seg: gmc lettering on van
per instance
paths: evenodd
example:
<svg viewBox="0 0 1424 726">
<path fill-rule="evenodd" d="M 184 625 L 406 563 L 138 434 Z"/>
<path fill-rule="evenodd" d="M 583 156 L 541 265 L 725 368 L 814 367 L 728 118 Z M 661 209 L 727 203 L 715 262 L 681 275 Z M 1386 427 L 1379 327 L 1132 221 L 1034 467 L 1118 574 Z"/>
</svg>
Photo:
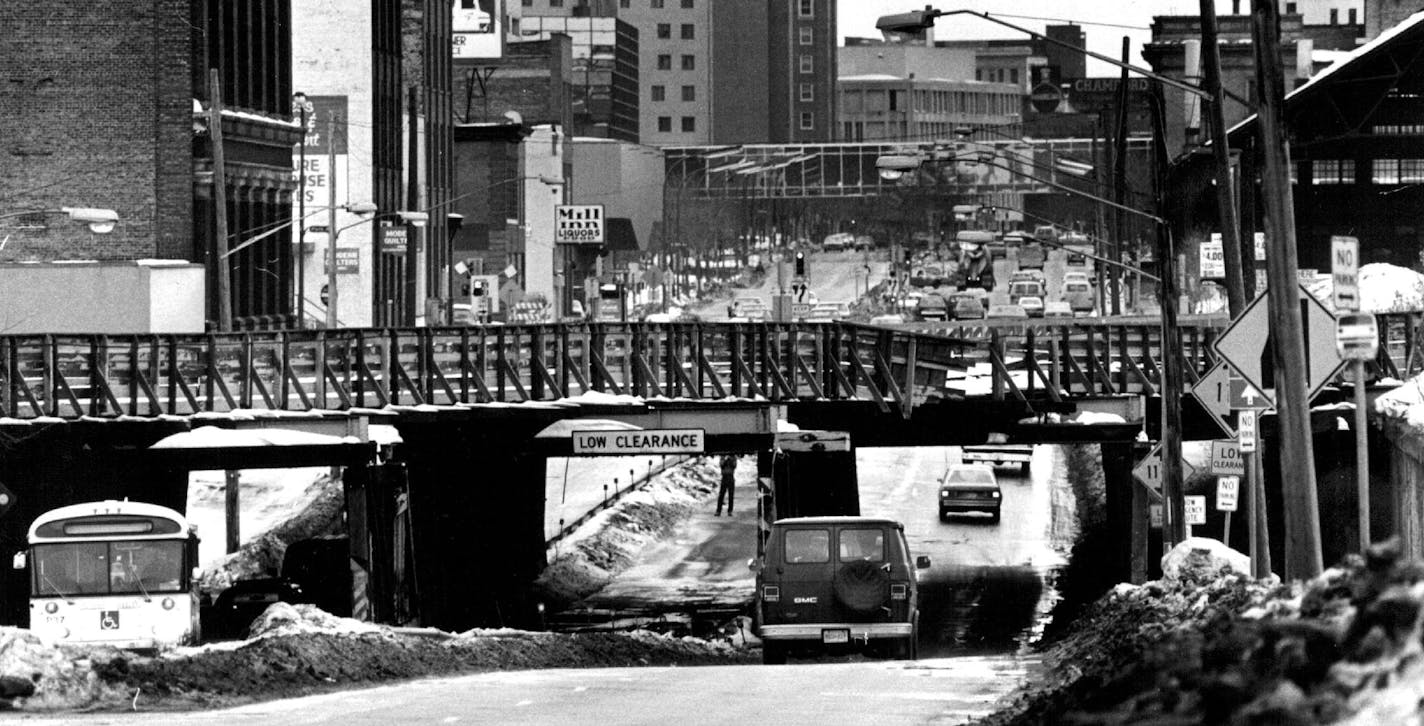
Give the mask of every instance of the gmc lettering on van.
<svg viewBox="0 0 1424 726">
<path fill-rule="evenodd" d="M 818 604 L 818 597 L 811 596 L 809 597 L 797 597 L 793 599 L 794 604 Z"/>
</svg>

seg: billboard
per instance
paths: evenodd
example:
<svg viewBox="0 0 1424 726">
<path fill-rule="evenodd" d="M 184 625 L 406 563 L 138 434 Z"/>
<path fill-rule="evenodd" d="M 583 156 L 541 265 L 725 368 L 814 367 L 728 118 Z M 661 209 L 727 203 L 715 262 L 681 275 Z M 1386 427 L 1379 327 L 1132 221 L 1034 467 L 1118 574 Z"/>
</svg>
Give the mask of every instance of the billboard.
<svg viewBox="0 0 1424 726">
<path fill-rule="evenodd" d="M 326 223 L 325 208 L 330 197 L 330 185 L 335 185 L 338 203 L 347 202 L 346 180 L 348 156 L 346 128 L 349 110 L 348 96 L 343 95 L 307 96 L 306 127 L 303 145 L 293 149 L 293 161 L 300 199 L 294 200 L 293 209 L 294 219 L 301 214 L 303 206 L 308 216 L 306 223 L 307 228 Z M 330 120 L 336 119 L 335 135 L 329 139 Z M 330 168 L 330 151 L 335 151 L 335 168 Z"/>
<path fill-rule="evenodd" d="M 453 58 L 467 60 L 488 60 L 502 58 L 504 38 L 503 29 L 504 11 L 504 0 L 456 0 L 453 11 L 452 30 Z"/>
</svg>

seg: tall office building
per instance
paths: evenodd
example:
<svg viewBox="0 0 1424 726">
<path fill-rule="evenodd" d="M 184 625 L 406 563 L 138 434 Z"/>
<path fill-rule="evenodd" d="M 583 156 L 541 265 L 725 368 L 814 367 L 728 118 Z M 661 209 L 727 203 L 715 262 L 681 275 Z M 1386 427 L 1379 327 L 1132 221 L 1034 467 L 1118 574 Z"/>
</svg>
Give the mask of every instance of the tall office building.
<svg viewBox="0 0 1424 726">
<path fill-rule="evenodd" d="M 616 16 L 637 30 L 640 142 L 653 145 L 691 145 L 715 143 L 814 142 L 832 140 L 837 127 L 834 102 L 836 71 L 836 8 L 833 0 L 521 0 L 520 9 L 525 25 L 537 17 L 583 17 Z"/>
</svg>

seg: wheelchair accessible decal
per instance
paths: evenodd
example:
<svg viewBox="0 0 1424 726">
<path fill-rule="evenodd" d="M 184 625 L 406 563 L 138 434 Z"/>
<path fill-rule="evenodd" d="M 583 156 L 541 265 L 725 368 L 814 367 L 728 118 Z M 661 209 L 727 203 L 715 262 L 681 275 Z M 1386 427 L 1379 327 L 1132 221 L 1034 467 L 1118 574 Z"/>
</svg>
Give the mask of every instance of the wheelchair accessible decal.
<svg viewBox="0 0 1424 726">
<path fill-rule="evenodd" d="M 120 615 L 118 610 L 107 610 L 100 613 L 100 626 L 101 630 L 118 630 L 120 627 Z"/>
</svg>

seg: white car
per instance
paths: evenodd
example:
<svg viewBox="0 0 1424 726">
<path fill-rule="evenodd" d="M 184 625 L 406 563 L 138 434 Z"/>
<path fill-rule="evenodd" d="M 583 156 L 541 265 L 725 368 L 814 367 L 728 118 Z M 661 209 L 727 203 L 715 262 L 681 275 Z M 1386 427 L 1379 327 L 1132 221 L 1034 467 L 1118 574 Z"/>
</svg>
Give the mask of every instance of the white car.
<svg viewBox="0 0 1424 726">
<path fill-rule="evenodd" d="M 1045 314 L 1045 305 L 1043 299 L 1037 296 L 1025 296 L 1018 299 L 1018 304 L 1025 312 L 1030 317 L 1043 317 Z"/>
</svg>

